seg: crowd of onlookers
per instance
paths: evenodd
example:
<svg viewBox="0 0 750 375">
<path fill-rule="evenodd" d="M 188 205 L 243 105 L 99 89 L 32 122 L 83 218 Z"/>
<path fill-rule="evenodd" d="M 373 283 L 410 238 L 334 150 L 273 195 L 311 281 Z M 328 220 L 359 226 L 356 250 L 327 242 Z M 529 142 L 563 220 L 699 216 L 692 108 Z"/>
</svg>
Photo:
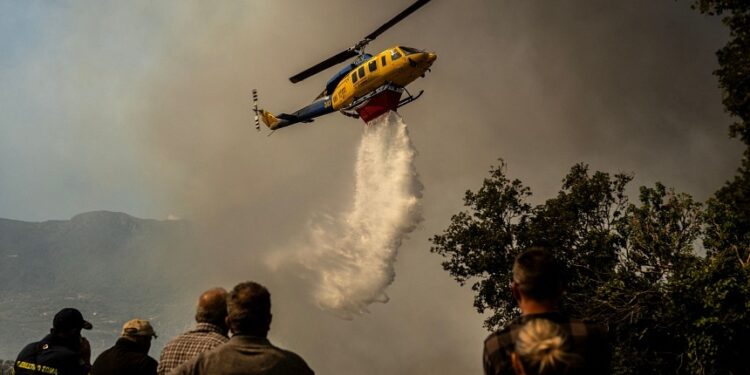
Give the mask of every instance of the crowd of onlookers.
<svg viewBox="0 0 750 375">
<path fill-rule="evenodd" d="M 90 345 L 80 332 L 93 328 L 84 318 L 79 310 L 65 307 L 54 316 L 50 333 L 41 340 L 27 345 L 19 354 L 14 365 L 15 375 L 47 374 L 64 375 L 86 375 L 226 374 L 314 374 L 302 358 L 295 354 L 272 345 L 267 338 L 272 317 L 270 294 L 266 288 L 254 282 L 245 282 L 236 285 L 230 293 L 221 288 L 210 289 L 199 297 L 195 318 L 196 324 L 193 329 L 170 340 L 162 350 L 159 361 L 149 356 L 151 341 L 158 335 L 148 320 L 134 319 L 124 323 L 120 336 L 112 347 L 104 351 L 92 362 Z"/>
<path fill-rule="evenodd" d="M 163 349 L 158 360 L 149 356 L 151 341 L 158 335 L 148 320 L 134 319 L 124 323 L 120 336 L 112 347 L 104 351 L 92 361 L 90 345 L 80 332 L 93 328 L 92 324 L 85 320 L 81 312 L 73 308 L 63 308 L 54 317 L 50 333 L 41 340 L 30 344 L 22 349 L 13 365 L 15 375 L 47 374 L 62 375 L 112 375 L 265 374 L 314 374 L 306 362 L 297 354 L 274 346 L 267 338 L 272 318 L 270 294 L 266 288 L 254 281 L 237 284 L 229 293 L 222 288 L 212 288 L 200 296 L 197 305 L 194 328 L 170 340 Z M 504 328 L 491 334 L 484 342 L 483 367 L 486 375 L 504 374 L 517 375 L 593 374 L 609 374 L 610 353 L 606 330 L 595 324 L 570 318 L 559 310 L 558 303 L 563 291 L 563 276 L 560 267 L 547 251 L 533 247 L 519 255 L 515 262 L 510 290 L 523 314 Z"/>
</svg>

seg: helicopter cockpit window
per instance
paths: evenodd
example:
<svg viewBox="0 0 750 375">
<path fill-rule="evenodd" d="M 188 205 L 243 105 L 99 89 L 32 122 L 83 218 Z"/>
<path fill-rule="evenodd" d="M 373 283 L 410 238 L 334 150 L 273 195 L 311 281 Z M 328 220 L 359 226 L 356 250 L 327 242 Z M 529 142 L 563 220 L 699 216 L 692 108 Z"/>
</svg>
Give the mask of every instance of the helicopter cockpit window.
<svg viewBox="0 0 750 375">
<path fill-rule="evenodd" d="M 365 67 L 363 66 L 361 66 L 358 70 L 359 79 L 362 79 L 365 75 Z"/>
<path fill-rule="evenodd" d="M 424 52 L 414 48 L 401 46 L 400 49 L 406 53 L 408 55 Z"/>
<path fill-rule="evenodd" d="M 358 79 L 357 74 L 357 72 L 356 71 L 351 74 L 351 79 L 352 83 L 356 83 Z"/>
<path fill-rule="evenodd" d="M 397 50 L 395 49 L 391 51 L 391 60 L 394 61 L 398 59 L 402 56 L 400 52 Z"/>
<path fill-rule="evenodd" d="M 377 60 L 375 59 L 368 63 L 368 70 L 371 72 L 373 72 L 377 70 Z"/>
<path fill-rule="evenodd" d="M 383 67 L 385 67 L 387 63 L 386 62 L 386 57 L 384 54 L 381 58 L 381 62 Z"/>
</svg>

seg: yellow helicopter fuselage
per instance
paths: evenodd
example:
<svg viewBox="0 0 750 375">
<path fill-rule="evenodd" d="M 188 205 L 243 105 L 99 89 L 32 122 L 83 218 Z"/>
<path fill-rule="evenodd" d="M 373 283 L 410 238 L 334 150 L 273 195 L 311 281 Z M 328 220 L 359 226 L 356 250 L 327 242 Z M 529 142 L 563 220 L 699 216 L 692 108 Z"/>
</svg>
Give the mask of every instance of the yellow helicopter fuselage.
<svg viewBox="0 0 750 375">
<path fill-rule="evenodd" d="M 353 101 L 370 93 L 379 87 L 389 83 L 400 87 L 404 87 L 424 74 L 436 59 L 436 54 L 396 46 L 375 55 L 361 64 L 340 81 L 331 95 L 331 104 L 334 110 L 346 109 Z"/>
</svg>

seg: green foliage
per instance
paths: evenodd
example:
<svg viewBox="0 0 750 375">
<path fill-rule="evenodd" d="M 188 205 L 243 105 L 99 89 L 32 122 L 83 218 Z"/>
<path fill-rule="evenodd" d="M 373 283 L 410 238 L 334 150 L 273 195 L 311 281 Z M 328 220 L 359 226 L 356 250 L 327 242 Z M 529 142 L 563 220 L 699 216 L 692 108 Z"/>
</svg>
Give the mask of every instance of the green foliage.
<svg viewBox="0 0 750 375">
<path fill-rule="evenodd" d="M 513 259 L 524 248 L 535 245 L 547 246 L 565 267 L 568 285 L 562 307 L 572 315 L 607 323 L 614 343 L 613 370 L 614 374 L 750 374 L 750 361 L 743 357 L 750 352 L 750 0 L 694 0 L 693 7 L 704 14 L 721 16 L 730 33 L 730 41 L 717 52 L 720 67 L 713 73 L 718 77 L 725 109 L 736 121 L 730 126 L 730 135 L 741 139 L 748 147 L 736 176 L 703 205 L 658 183 L 653 187 L 641 187 L 638 204 L 630 204 L 624 192 L 632 177 L 595 172 L 592 176 L 585 165 L 575 165 L 565 178 L 559 195 L 536 207 L 527 202 L 532 192 L 518 180 L 507 179 L 505 163 L 490 171 L 490 176 L 476 193 L 467 190 L 465 201 L 468 210 L 453 216 L 450 226 L 443 233 L 433 237 L 431 251 L 444 257 L 443 267 L 461 284 L 471 282 L 476 295 L 474 304 L 479 312 L 492 311 L 485 324 L 490 329 L 503 325 L 519 313 L 509 292 Z"/>
<path fill-rule="evenodd" d="M 723 16 L 722 21 L 730 30 L 730 41 L 717 52 L 720 67 L 714 73 L 719 79 L 719 84 L 722 90 L 722 101 L 727 112 L 738 119 L 730 127 L 731 137 L 739 136 L 744 143 L 750 145 L 750 7 L 750 2 L 743 0 L 697 0 L 692 4 L 694 8 L 705 14 Z"/>
<path fill-rule="evenodd" d="M 444 235 L 433 238 L 434 251 L 447 257 L 442 266 L 462 285 L 470 279 L 478 279 L 471 287 L 476 293 L 474 305 L 480 313 L 489 308 L 507 313 L 493 315 L 487 323 L 490 326 L 506 323 L 514 308 L 514 301 L 503 292 L 511 280 L 509 272 L 498 272 L 498 270 L 508 270 L 512 265 L 515 257 L 520 251 L 516 237 L 519 228 L 526 228 L 528 218 L 531 213 L 531 205 L 524 201 L 531 194 L 529 189 L 516 180 L 511 181 L 505 177 L 505 164 L 501 163 L 499 167 L 491 169 L 489 177 L 477 193 L 467 191 L 464 199 L 465 205 L 471 208 L 471 212 L 462 212 L 452 217 L 450 225 Z"/>
<path fill-rule="evenodd" d="M 734 179 L 718 190 L 708 202 L 706 217 L 707 228 L 704 243 L 708 252 L 713 255 L 722 253 L 726 256 L 733 256 L 745 266 L 750 262 L 750 162 L 748 158 L 750 151 L 746 151 L 743 163 Z"/>
<path fill-rule="evenodd" d="M 701 205 L 686 194 L 678 193 L 658 183 L 653 187 L 641 187 L 637 205 L 629 203 L 625 190 L 632 177 L 620 174 L 614 176 L 601 172 L 589 173 L 586 165 L 575 165 L 564 179 L 561 191 L 553 198 L 535 207 L 528 202 L 532 192 L 518 180 L 510 180 L 505 174 L 507 166 L 501 161 L 477 192 L 467 191 L 465 197 L 467 210 L 454 215 L 448 229 L 432 238 L 432 251 L 444 257 L 443 267 L 461 284 L 471 282 L 476 295 L 474 303 L 479 312 L 492 311 L 485 324 L 490 329 L 503 325 L 519 314 L 508 287 L 514 258 L 522 249 L 532 246 L 543 246 L 550 249 L 566 270 L 568 289 L 563 300 L 563 308 L 571 315 L 606 323 L 610 328 L 614 344 L 614 374 L 724 374 L 738 366 L 740 350 L 746 350 L 750 317 L 745 312 L 750 305 L 750 272 L 734 257 L 726 256 L 727 252 L 710 249 L 705 257 L 696 254 L 695 248 L 704 233 L 703 228 L 712 228 Z"/>
<path fill-rule="evenodd" d="M 707 203 L 703 243 L 707 253 L 707 261 L 693 271 L 679 292 L 694 299 L 690 308 L 685 310 L 690 326 L 684 327 L 688 341 L 688 365 L 692 373 L 707 374 L 721 373 L 750 374 L 750 365 L 738 359 L 750 352 L 750 282 L 750 186 L 750 2 L 742 0 L 696 0 L 693 7 L 705 14 L 722 16 L 722 21 L 730 30 L 730 40 L 717 54 L 720 68 L 713 73 L 719 78 L 725 110 L 737 119 L 730 127 L 730 135 L 739 137 L 748 146 L 743 155 L 742 164 L 734 178 L 717 191 Z"/>
<path fill-rule="evenodd" d="M 750 365 L 744 357 L 750 347 L 750 280 L 750 270 L 731 257 L 718 255 L 707 258 L 674 280 L 670 295 L 673 301 L 669 309 L 675 317 L 683 317 L 676 321 L 675 330 L 683 335 L 687 345 L 681 357 L 686 373 L 695 374 L 750 374 Z"/>
</svg>

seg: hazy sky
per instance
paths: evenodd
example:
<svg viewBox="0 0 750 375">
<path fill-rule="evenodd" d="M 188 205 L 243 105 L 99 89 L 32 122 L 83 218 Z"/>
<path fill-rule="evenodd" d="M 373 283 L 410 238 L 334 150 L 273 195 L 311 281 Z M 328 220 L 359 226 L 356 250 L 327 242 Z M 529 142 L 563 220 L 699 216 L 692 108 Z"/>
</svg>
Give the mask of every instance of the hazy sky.
<svg viewBox="0 0 750 375">
<path fill-rule="evenodd" d="M 635 173 L 635 186 L 659 181 L 704 200 L 732 174 L 741 155 L 739 141 L 730 140 L 713 71 L 717 66 L 714 52 L 726 42 L 727 34 L 717 18 L 704 17 L 689 9 L 690 1 L 458 1 L 436 0 L 384 34 L 368 47 L 372 53 L 399 43 L 438 53 L 432 73 L 410 85 L 412 92 L 425 89 L 422 99 L 400 110 L 418 154 L 415 164 L 423 186 L 424 221 L 402 246 L 388 304 L 373 306 L 371 314 L 346 322 L 314 308 L 291 274 L 268 271 L 264 258 L 304 237 L 315 214 L 340 212 L 352 201 L 354 157 L 364 124 L 337 114 L 278 131 L 271 138 L 255 132 L 249 107 L 250 89 L 258 88 L 262 105 L 273 112 L 294 111 L 318 95 L 333 69 L 294 86 L 286 78 L 352 44 L 411 3 L 403 0 L 253 1 L 0 1 L 0 217 L 36 221 L 68 218 L 80 212 L 101 209 L 126 212 L 138 217 L 165 218 L 171 214 L 205 223 L 205 253 L 190 255 L 205 260 L 203 277 L 186 279 L 197 288 L 254 279 L 267 284 L 274 297 L 274 339 L 304 356 L 319 373 L 478 373 L 480 368 L 482 317 L 473 311 L 471 290 L 459 288 L 440 267 L 440 258 L 429 253 L 428 238 L 441 231 L 460 208 L 464 190 L 477 188 L 498 157 L 508 161 L 508 173 L 531 186 L 536 203 L 554 195 L 570 165 L 582 161 L 601 171 Z M 191 301 L 197 292 L 190 290 L 180 297 Z"/>
</svg>

